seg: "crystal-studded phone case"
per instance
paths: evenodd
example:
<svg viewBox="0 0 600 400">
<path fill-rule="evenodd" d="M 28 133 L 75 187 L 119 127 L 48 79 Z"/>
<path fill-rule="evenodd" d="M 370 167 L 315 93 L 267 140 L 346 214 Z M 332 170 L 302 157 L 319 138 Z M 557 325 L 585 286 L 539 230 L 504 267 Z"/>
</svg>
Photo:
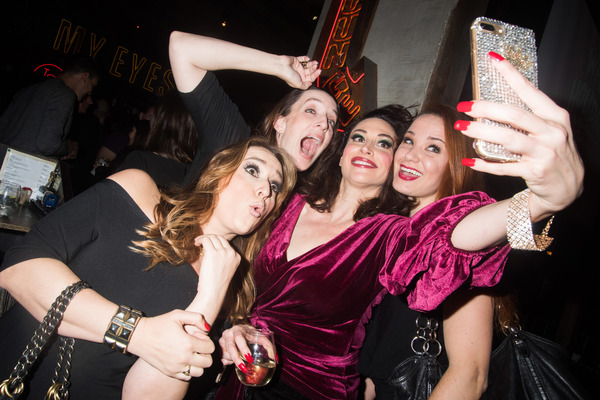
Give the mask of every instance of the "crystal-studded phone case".
<svg viewBox="0 0 600 400">
<path fill-rule="evenodd" d="M 471 50 L 473 93 L 476 100 L 485 100 L 500 103 L 517 105 L 529 111 L 529 109 L 510 87 L 502 76 L 496 71 L 488 54 L 491 50 L 498 53 L 510 62 L 536 87 L 538 86 L 537 67 L 537 56 L 534 32 L 528 29 L 484 17 L 478 17 L 471 26 Z M 500 145 L 476 139 L 474 146 L 479 156 L 487 160 L 501 162 L 513 162 L 520 160 L 520 155 L 509 152 Z M 488 124 L 513 128 L 508 125 L 485 119 L 477 119 Z"/>
</svg>

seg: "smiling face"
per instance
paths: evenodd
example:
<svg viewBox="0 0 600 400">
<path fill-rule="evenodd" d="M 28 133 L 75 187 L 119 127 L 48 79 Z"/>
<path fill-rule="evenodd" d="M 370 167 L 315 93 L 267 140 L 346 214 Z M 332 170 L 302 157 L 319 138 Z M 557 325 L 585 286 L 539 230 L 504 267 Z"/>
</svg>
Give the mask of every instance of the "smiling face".
<svg viewBox="0 0 600 400">
<path fill-rule="evenodd" d="M 395 153 L 394 164 L 394 177 L 393 186 L 396 191 L 417 199 L 419 204 L 413 213 L 437 200 L 437 192 L 448 163 L 448 155 L 446 147 L 443 121 L 440 117 L 428 114 L 420 116 L 412 123 Z"/>
<path fill-rule="evenodd" d="M 222 235 L 229 240 L 238 235 L 245 235 L 254 231 L 260 224 L 273 210 L 282 185 L 283 177 L 282 166 L 275 156 L 267 149 L 255 146 L 249 148 L 241 164 L 233 174 L 228 184 L 220 193 L 218 197 L 218 202 L 210 219 L 202 228 L 205 233 Z"/>
<path fill-rule="evenodd" d="M 366 192 L 370 190 L 369 197 L 377 196 L 389 173 L 393 160 L 397 139 L 395 131 L 389 123 L 377 118 L 369 118 L 359 122 L 351 132 L 340 161 L 344 180 L 363 187 Z"/>
<path fill-rule="evenodd" d="M 278 116 L 273 125 L 277 133 L 277 145 L 286 150 L 291 156 L 297 169 L 301 171 L 308 169 L 330 143 L 338 116 L 337 111 L 337 104 L 333 98 L 325 92 L 320 90 L 308 90 L 303 93 L 292 107 L 289 114 L 285 116 Z"/>
</svg>

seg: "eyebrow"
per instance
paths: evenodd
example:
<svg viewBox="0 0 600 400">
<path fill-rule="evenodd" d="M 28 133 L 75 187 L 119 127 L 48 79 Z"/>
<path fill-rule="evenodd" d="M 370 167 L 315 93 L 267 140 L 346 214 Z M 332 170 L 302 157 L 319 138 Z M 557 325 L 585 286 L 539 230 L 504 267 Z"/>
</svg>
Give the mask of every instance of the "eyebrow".
<svg viewBox="0 0 600 400">
<path fill-rule="evenodd" d="M 305 104 L 310 101 L 315 101 L 320 103 L 323 104 L 323 101 L 320 99 L 314 97 L 310 97 L 306 99 L 304 103 Z M 338 114 L 338 113 L 336 109 L 332 109 L 334 110 L 330 110 L 335 114 L 337 120 Z"/>
<path fill-rule="evenodd" d="M 378 132 L 377 137 L 385 137 L 391 140 L 392 141 L 394 141 L 394 137 L 388 134 L 384 133 L 379 133 Z M 351 133 L 358 132 L 364 133 L 368 132 L 366 130 L 361 128 L 357 128 Z"/>
<path fill-rule="evenodd" d="M 442 139 L 437 137 L 429 136 L 426 138 L 429 140 L 439 141 L 445 144 L 445 141 Z M 406 134 L 411 133 L 409 134 L 415 135 L 415 132 L 410 130 L 409 129 L 406 133 Z"/>
<path fill-rule="evenodd" d="M 261 164 L 266 167 L 267 165 L 266 161 L 260 157 L 250 156 L 251 157 L 247 157 L 246 160 L 252 160 L 257 162 Z M 276 170 L 275 173 L 278 175 L 279 179 L 283 181 L 283 176 L 281 172 Z"/>
</svg>

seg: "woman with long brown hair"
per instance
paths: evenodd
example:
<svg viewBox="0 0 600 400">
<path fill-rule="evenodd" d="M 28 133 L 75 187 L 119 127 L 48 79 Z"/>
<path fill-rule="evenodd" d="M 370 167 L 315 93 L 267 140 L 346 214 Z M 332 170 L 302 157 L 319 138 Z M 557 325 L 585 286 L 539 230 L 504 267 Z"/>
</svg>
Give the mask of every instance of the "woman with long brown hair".
<svg viewBox="0 0 600 400">
<path fill-rule="evenodd" d="M 213 343 L 205 334 L 217 316 L 234 275 L 238 274 L 234 295 L 225 307 L 230 318 L 246 314 L 254 296 L 251 271 L 248 266 L 267 236 L 283 202 L 295 184 L 295 167 L 288 156 L 262 138 L 252 138 L 219 151 L 193 185 L 173 192 L 161 192 L 149 175 L 139 170 L 125 170 L 113 175 L 51 213 L 38 223 L 24 239 L 6 253 L 0 274 L 0 284 L 20 302 L 0 318 L 0 344 L 3 356 L 0 368 L 0 376 L 7 376 L 50 304 L 65 287 L 80 280 L 86 280 L 93 288 L 81 291 L 70 304 L 58 329 L 59 334 L 75 338 L 70 384 L 71 398 L 120 398 L 126 374 L 139 356 L 135 370 L 153 378 L 150 383 L 171 382 L 182 385 L 193 376 L 200 376 L 212 362 Z M 28 384 L 30 398 L 42 398 L 48 388 L 55 365 L 57 346 L 52 346 L 49 353 L 42 359 Z M 123 314 L 137 316 L 137 324 L 128 340 L 112 335 L 111 326 L 118 323 Z M 185 333 L 184 326 L 195 331 L 193 336 Z M 151 385 L 134 385 L 137 390 Z M 141 318 L 134 308 L 144 312 Z M 138 357 L 126 356 L 118 353 L 128 353 Z"/>
</svg>

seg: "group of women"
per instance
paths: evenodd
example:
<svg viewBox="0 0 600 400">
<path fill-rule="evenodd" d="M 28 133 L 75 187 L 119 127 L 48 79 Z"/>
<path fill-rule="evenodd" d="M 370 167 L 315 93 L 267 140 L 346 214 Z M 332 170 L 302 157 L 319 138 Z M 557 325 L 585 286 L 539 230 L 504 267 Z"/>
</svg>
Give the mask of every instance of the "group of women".
<svg viewBox="0 0 600 400">
<path fill-rule="evenodd" d="M 506 217 L 512 200 L 495 201 L 481 192 L 470 192 L 474 171 L 523 177 L 529 189 L 523 211 L 530 221 L 539 221 L 569 206 L 582 192 L 583 165 L 574 145 L 568 114 L 525 80 L 507 61 L 495 60 L 496 68 L 534 112 L 478 101 L 461 103 L 458 108 L 470 117 L 495 119 L 527 131 L 527 135 L 461 118 L 457 123 L 446 106 L 426 106 L 415 120 L 408 109 L 391 105 L 371 112 L 343 134 L 337 134 L 337 103 L 327 92 L 309 87 L 320 71 L 307 57 L 277 56 L 210 38 L 175 31 L 171 36 L 170 57 L 176 84 L 201 136 L 192 169 L 204 171 L 189 181 L 185 189 L 160 192 L 149 176 L 135 169 L 119 172 L 44 218 L 25 239 L 7 254 L 0 275 L 0 282 L 20 303 L 0 319 L 0 344 L 13 353 L 3 358 L 0 374 L 6 377 L 35 326 L 61 289 L 82 278 L 93 285 L 76 296 L 66 312 L 58 333 L 77 338 L 73 358 L 72 397 L 118 397 L 131 398 L 183 398 L 190 378 L 199 376 L 210 366 L 214 345 L 205 335 L 222 307 L 234 325 L 221 335 L 222 363 L 241 365 L 248 350 L 241 336 L 245 317 L 253 324 L 274 330 L 279 352 L 278 378 L 266 387 L 252 390 L 241 386 L 234 377 L 225 381 L 216 394 L 216 398 L 297 399 L 355 399 L 359 392 L 358 356 L 373 307 L 387 294 L 404 295 L 410 307 L 424 312 L 444 305 L 445 338 L 450 367 L 435 392 L 445 399 L 471 389 L 473 398 L 484 389 L 491 344 L 491 299 L 468 288 L 493 286 L 500 280 L 508 250 Z M 276 106 L 255 135 L 251 136 L 249 127 L 210 71 L 229 67 L 278 76 L 295 89 Z M 136 358 L 123 356 L 100 344 L 119 303 L 145 311 L 126 347 Z M 522 156 L 519 163 L 497 164 L 469 157 L 467 139 L 454 129 L 454 123 L 465 137 L 493 141 Z M 43 359 L 30 384 L 32 394 L 42 392 L 55 362 L 49 355 Z M 468 358 L 471 368 L 451 368 Z M 295 171 L 306 171 L 295 188 Z M 231 142 L 239 142 L 217 153 L 212 159 L 208 156 Z"/>
</svg>

